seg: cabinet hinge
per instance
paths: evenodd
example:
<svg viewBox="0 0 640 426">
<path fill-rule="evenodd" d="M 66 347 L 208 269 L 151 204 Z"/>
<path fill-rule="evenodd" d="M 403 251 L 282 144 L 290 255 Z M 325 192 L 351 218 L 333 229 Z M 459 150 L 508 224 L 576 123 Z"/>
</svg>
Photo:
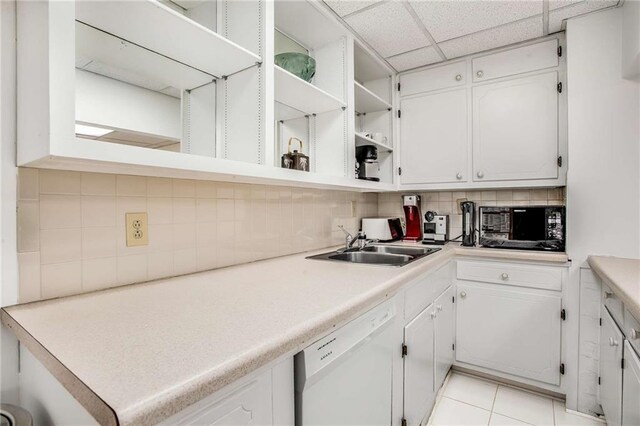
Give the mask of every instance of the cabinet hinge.
<svg viewBox="0 0 640 426">
<path fill-rule="evenodd" d="M 557 161 L 557 163 L 558 167 L 562 167 L 563 161 L 563 160 L 562 156 L 558 156 Z"/>
<path fill-rule="evenodd" d="M 401 110 L 398 110 L 397 113 L 397 117 L 400 118 L 401 118 Z"/>
<path fill-rule="evenodd" d="M 403 344 L 402 347 L 402 357 L 403 357 L 407 356 L 408 352 L 408 348 L 407 345 Z"/>
<path fill-rule="evenodd" d="M 452 344 L 452 350 L 456 351 L 455 350 L 455 344 Z"/>
<path fill-rule="evenodd" d="M 625 367 L 625 360 L 623 357 L 621 360 L 621 369 L 624 369 Z"/>
<path fill-rule="evenodd" d="M 563 321 L 566 320 L 566 310 L 564 309 L 561 310 L 561 314 L 560 316 Z"/>
<path fill-rule="evenodd" d="M 601 383 L 601 378 L 599 375 L 598 380 L 598 385 L 602 384 Z"/>
<path fill-rule="evenodd" d="M 565 366 L 563 362 L 560 366 L 560 374 L 563 375 L 565 374 Z"/>
<path fill-rule="evenodd" d="M 558 57 L 562 57 L 562 53 L 563 51 L 562 46 L 558 46 L 557 51 L 557 53 Z"/>
<path fill-rule="evenodd" d="M 407 426 L 407 420 L 404 418 L 402 418 L 401 422 L 401 426 Z"/>
<path fill-rule="evenodd" d="M 455 303 L 455 296 L 452 296 L 452 303 Z"/>
<path fill-rule="evenodd" d="M 402 175 L 402 169 L 400 166 L 398 169 L 398 175 Z"/>
<path fill-rule="evenodd" d="M 563 85 L 562 82 L 559 82 L 557 85 L 557 89 L 558 93 L 562 93 L 563 89 Z"/>
<path fill-rule="evenodd" d="M 401 89 L 401 83 L 397 83 L 397 91 L 400 91 Z"/>
<path fill-rule="evenodd" d="M 602 326 L 602 318 L 599 318 L 599 326 Z"/>
</svg>

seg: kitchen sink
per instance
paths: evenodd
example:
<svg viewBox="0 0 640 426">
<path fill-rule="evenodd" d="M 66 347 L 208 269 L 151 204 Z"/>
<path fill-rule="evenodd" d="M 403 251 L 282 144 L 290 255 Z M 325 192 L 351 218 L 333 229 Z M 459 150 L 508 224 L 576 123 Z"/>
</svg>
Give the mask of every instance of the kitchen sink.
<svg viewBox="0 0 640 426">
<path fill-rule="evenodd" d="M 307 257 L 307 259 L 320 260 L 339 261 L 352 263 L 378 265 L 383 266 L 403 266 L 416 260 L 439 251 L 441 248 L 411 247 L 392 245 L 385 245 L 377 244 L 368 246 L 362 249 L 351 249 L 344 251 L 335 251 Z"/>
</svg>

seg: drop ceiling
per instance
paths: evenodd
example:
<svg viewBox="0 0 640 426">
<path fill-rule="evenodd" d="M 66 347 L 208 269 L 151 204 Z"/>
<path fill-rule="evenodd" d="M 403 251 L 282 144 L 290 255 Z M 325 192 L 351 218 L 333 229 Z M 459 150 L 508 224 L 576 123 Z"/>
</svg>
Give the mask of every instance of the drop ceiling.
<svg viewBox="0 0 640 426">
<path fill-rule="evenodd" d="M 439 62 L 540 37 L 563 30 L 564 20 L 604 8 L 617 6 L 621 0 L 324 0 L 327 5 L 366 43 L 398 71 L 402 71 Z"/>
</svg>

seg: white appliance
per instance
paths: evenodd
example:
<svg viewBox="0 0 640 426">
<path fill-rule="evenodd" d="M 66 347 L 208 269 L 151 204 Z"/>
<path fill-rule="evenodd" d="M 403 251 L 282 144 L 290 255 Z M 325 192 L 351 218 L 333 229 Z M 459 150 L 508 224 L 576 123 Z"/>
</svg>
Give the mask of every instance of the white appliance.
<svg viewBox="0 0 640 426">
<path fill-rule="evenodd" d="M 396 217 L 388 217 L 384 218 L 362 218 L 362 231 L 366 238 L 371 240 L 388 241 L 401 240 L 404 235 L 400 218 Z"/>
<path fill-rule="evenodd" d="M 305 349 L 294 357 L 295 368 L 296 412 L 296 426 L 325 425 L 391 425 L 392 354 L 394 347 L 391 327 L 395 313 L 394 304 L 389 300 Z"/>
</svg>

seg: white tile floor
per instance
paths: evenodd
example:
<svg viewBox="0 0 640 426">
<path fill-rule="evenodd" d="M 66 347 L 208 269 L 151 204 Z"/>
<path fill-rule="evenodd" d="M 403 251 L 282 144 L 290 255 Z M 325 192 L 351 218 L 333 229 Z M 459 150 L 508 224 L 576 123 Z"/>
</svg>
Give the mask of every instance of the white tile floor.
<svg viewBox="0 0 640 426">
<path fill-rule="evenodd" d="M 533 425 L 574 426 L 607 426 L 602 420 L 567 412 L 564 403 L 544 396 L 474 377 L 452 372 L 449 379 L 439 396 L 428 423 L 433 426 L 458 425 Z"/>
</svg>

